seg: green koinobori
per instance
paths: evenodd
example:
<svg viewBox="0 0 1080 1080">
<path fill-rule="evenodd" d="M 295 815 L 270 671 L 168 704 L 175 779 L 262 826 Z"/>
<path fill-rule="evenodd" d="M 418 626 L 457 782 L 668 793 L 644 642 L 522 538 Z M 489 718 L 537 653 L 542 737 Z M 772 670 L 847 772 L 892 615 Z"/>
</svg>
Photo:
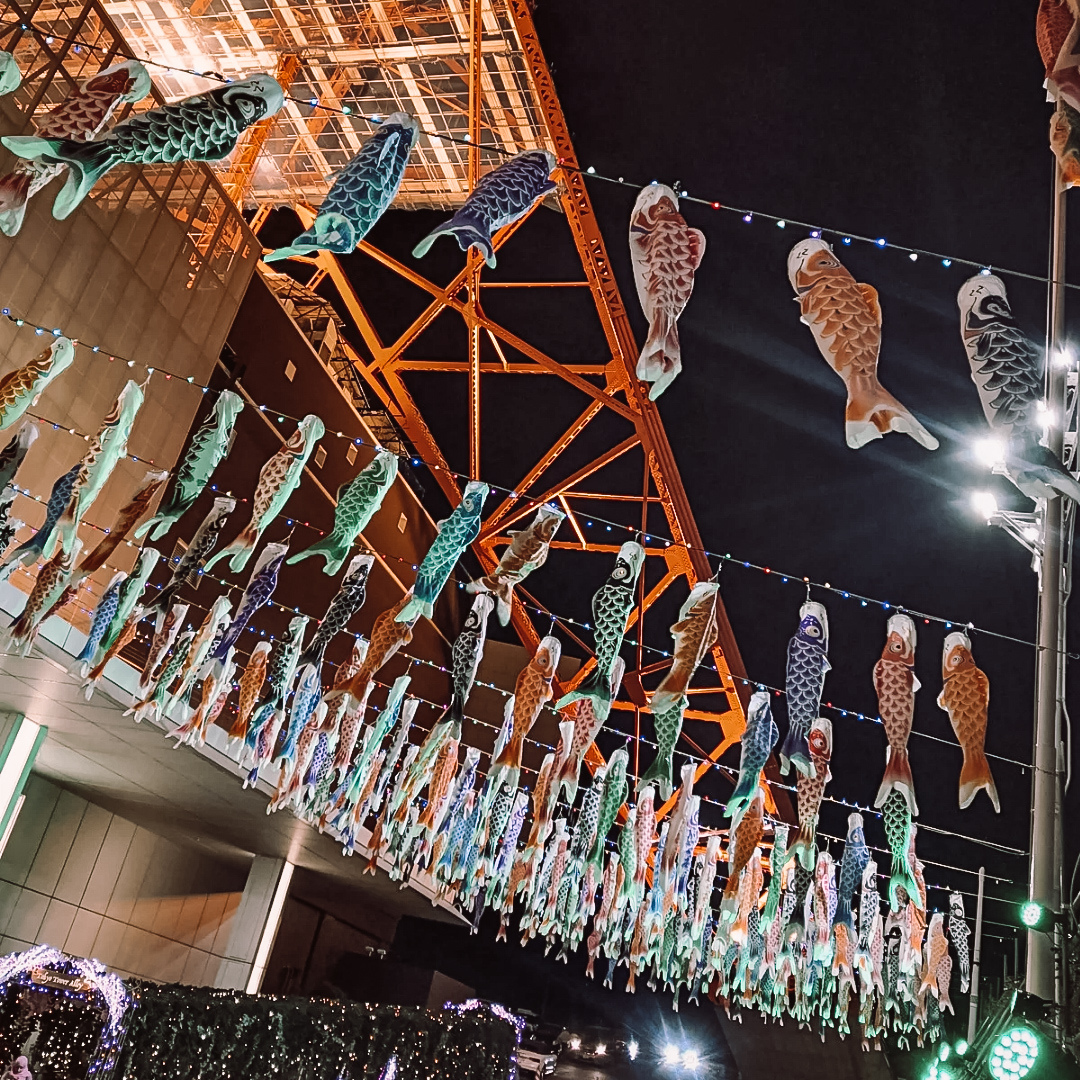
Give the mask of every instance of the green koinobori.
<svg viewBox="0 0 1080 1080">
<path fill-rule="evenodd" d="M 438 533 L 420 565 L 412 597 L 395 617 L 396 622 L 410 622 L 422 614 L 430 618 L 434 610 L 434 604 L 461 555 L 479 534 L 481 511 L 490 489 L 482 482 L 470 481 L 467 485 L 461 501 L 450 516 L 438 524 Z"/>
<path fill-rule="evenodd" d="M 326 197 L 317 212 L 313 224 L 287 246 L 270 252 L 265 257 L 266 263 L 324 250 L 339 254 L 350 254 L 391 204 L 399 190 L 410 155 L 419 133 L 418 121 L 407 113 L 395 112 L 387 117 L 347 165 L 336 174 Z"/>
<path fill-rule="evenodd" d="M 284 103 L 284 93 L 274 77 L 261 74 L 133 116 L 116 125 L 108 134 L 92 142 L 24 136 L 5 136 L 0 141 L 12 152 L 25 159 L 69 166 L 67 180 L 54 202 L 53 215 L 58 221 L 68 217 L 102 176 L 118 164 L 173 164 L 184 161 L 214 161 L 224 159 L 235 147 L 240 134 L 253 123 L 277 113 Z"/>
<path fill-rule="evenodd" d="M 83 458 L 71 497 L 59 521 L 54 540 L 47 546 L 46 555 L 57 542 L 66 553 L 70 551 L 83 515 L 95 501 L 120 460 L 126 456 L 128 440 L 136 416 L 144 400 L 142 388 L 133 381 L 127 381 L 113 407 L 103 421 L 99 430 Z"/>
<path fill-rule="evenodd" d="M 152 529 L 149 540 L 158 540 L 192 506 L 200 493 L 204 490 L 217 466 L 227 453 L 237 417 L 244 407 L 242 398 L 227 389 L 220 394 L 214 408 L 195 434 L 184 458 L 176 471 L 169 499 L 160 506 L 156 514 L 140 526 L 134 534 L 137 539 Z"/>
<path fill-rule="evenodd" d="M 386 449 L 380 449 L 373 460 L 354 479 L 338 488 L 333 530 L 304 550 L 291 556 L 288 560 L 289 566 L 314 555 L 322 555 L 325 561 L 324 571 L 328 576 L 336 574 L 348 556 L 354 542 L 381 506 L 398 473 L 398 461 L 396 455 Z"/>
<path fill-rule="evenodd" d="M 593 625 L 595 641 L 595 668 L 576 688 L 562 697 L 554 707 L 559 711 L 572 702 L 584 697 L 592 698 L 597 716 L 606 718 L 611 704 L 611 673 L 622 644 L 626 629 L 627 618 L 634 603 L 635 586 L 645 560 L 644 548 L 635 541 L 627 541 L 620 548 L 615 565 L 608 579 L 592 598 Z"/>
</svg>

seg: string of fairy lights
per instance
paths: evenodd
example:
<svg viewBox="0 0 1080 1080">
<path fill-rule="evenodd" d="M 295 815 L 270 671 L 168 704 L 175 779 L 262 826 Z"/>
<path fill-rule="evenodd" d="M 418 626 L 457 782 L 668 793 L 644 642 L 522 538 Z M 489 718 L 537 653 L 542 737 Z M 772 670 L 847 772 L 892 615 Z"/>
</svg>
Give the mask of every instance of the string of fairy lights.
<svg viewBox="0 0 1080 1080">
<path fill-rule="evenodd" d="M 584 517 L 585 528 L 607 531 L 620 531 L 628 536 L 667 547 L 677 544 L 689 551 L 698 551 L 719 566 L 736 566 L 829 594 L 833 597 L 852 601 L 863 607 L 879 607 L 883 610 L 906 614 L 928 625 L 934 622 L 948 630 L 959 628 L 970 634 L 980 634 L 1034 649 L 1041 647 L 1034 641 L 975 624 L 971 621 L 925 612 L 806 576 L 777 569 L 733 555 L 682 543 L 655 531 L 643 533 L 640 528 L 590 513 Z M 72 338 L 73 342 L 97 357 L 124 364 L 130 368 L 140 366 L 150 375 L 157 373 L 166 380 L 190 385 L 202 394 L 220 392 L 219 388 L 198 382 L 194 377 L 123 357 L 104 348 Z M 10 306 L 0 307 L 0 316 L 18 326 L 33 329 L 36 334 L 48 334 L 54 337 L 69 336 L 59 327 L 48 328 L 29 318 L 14 314 Z M 525 515 L 543 504 L 516 488 L 485 481 L 490 489 L 515 499 L 527 499 L 527 504 L 515 516 Z M 435 472 L 443 472 L 458 481 L 470 481 L 470 476 L 412 453 L 408 459 L 414 467 L 423 465 Z M 302 418 L 260 402 L 257 407 L 260 412 L 275 418 L 277 423 L 299 422 Z M 92 437 L 78 429 L 43 417 L 41 422 L 87 440 Z M 359 447 L 366 444 L 364 438 L 350 436 L 343 431 L 327 431 L 326 436 L 350 441 Z M 309 523 L 289 519 L 289 525 L 298 524 L 324 534 Z M 1080 660 L 1080 653 L 1065 651 L 1067 660 Z M 132 460 L 153 464 L 153 459 L 131 455 Z M 367 443 L 379 449 L 378 443 Z"/>
<path fill-rule="evenodd" d="M 559 623 L 590 629 L 590 625 L 571 618 L 557 615 L 547 610 L 523 601 L 527 609 L 538 615 L 550 618 L 552 626 Z M 833 796 L 828 796 L 825 801 L 850 809 L 875 816 L 880 818 L 881 814 L 875 810 L 847 800 Z M 1003 846 L 984 841 L 947 830 L 937 830 L 931 826 L 923 825 L 925 831 L 934 831 L 968 840 L 975 843 L 983 843 L 1001 850 L 1006 850 L 1019 855 L 1024 854 L 1017 849 L 1008 849 Z M 844 716 L 851 716 L 857 719 L 880 723 L 880 718 L 872 717 L 855 710 L 847 710 L 828 702 L 827 707 Z M 642 642 L 631 639 L 627 642 L 633 646 L 639 646 L 655 654 L 667 657 L 671 654 L 666 650 L 660 649 Z M 444 673 L 448 673 L 447 667 L 422 658 L 402 654 L 410 661 L 427 665 Z M 785 692 L 781 689 L 747 679 L 742 679 L 745 685 L 758 687 L 772 691 L 775 695 L 780 696 Z M 241 586 L 207 574 L 207 576 L 227 590 L 241 590 Z M 384 558 L 397 560 L 402 563 L 409 563 L 414 570 L 418 567 L 408 559 L 399 556 L 378 552 L 372 549 L 373 553 L 377 554 Z M 631 532 L 635 531 L 617 522 L 607 522 L 603 519 L 596 519 L 609 528 L 615 527 Z M 271 599 L 270 604 L 286 612 L 299 613 L 299 609 L 295 607 L 290 608 Z M 61 425 L 44 417 L 34 417 L 38 422 L 50 425 L 56 430 L 60 429 Z M 713 764 L 703 757 L 696 757 L 690 754 L 685 754 L 688 760 L 698 763 Z M 88 440 L 90 436 L 69 427 L 65 429 L 68 433 L 79 437 Z M 948 740 L 940 739 L 927 733 L 915 731 L 913 734 L 930 738 L 948 745 Z M 207 392 L 212 388 L 193 383 L 195 379 L 188 377 L 183 380 L 197 386 L 201 393 Z M 1026 763 L 1007 758 L 1002 758 L 998 755 L 992 755 L 1026 769 Z M 492 684 L 482 684 L 502 694 L 507 697 L 509 692 Z M 293 420 L 298 419 L 284 413 L 278 414 L 278 423 L 283 423 L 286 419 Z M 544 749 L 555 749 L 534 739 L 527 740 Z M 723 808 L 722 804 L 706 797 L 703 801 L 718 807 Z M 302 524 L 323 536 L 323 531 L 311 526 L 309 521 Z M 434 709 L 445 709 L 444 705 L 429 701 L 428 704 Z M 850 599 L 851 594 L 848 590 L 837 590 L 840 594 Z M 645 744 L 656 748 L 656 744 L 649 739 L 642 739 Z M 57 327 L 49 332 L 55 337 L 62 333 Z M 86 346 L 94 353 L 100 354 L 103 350 L 90 346 Z M 517 492 L 512 492 L 495 484 L 496 488 L 516 496 Z M 465 588 L 465 583 L 455 578 L 455 582 L 459 588 Z M 292 527 L 296 524 L 295 519 L 287 518 L 287 524 Z M 769 568 L 761 567 L 754 567 L 766 573 L 773 573 Z M 168 378 L 175 377 L 174 373 L 162 372 L 163 377 Z M 88 524 L 104 533 L 109 531 L 99 526 Z M 856 597 L 858 599 L 864 601 L 863 606 L 870 602 L 870 598 Z M 32 493 L 26 492 L 33 498 L 40 502 L 44 501 Z M 263 412 L 271 411 L 264 405 L 260 405 L 259 409 Z M 46 332 L 43 328 L 34 326 L 35 331 L 42 333 Z M 789 785 L 777 785 L 791 791 L 795 790 Z M 266 630 L 258 630 L 260 636 L 267 637 Z M 3 313 L 6 318 L 13 318 L 9 310 Z M 14 317 L 15 322 L 25 325 L 25 321 Z M 257 628 L 249 626 L 247 631 L 255 633 Z M 123 361 L 130 366 L 134 366 L 136 361 Z M 162 562 L 171 562 L 167 557 L 161 555 Z M 495 728 L 495 726 L 476 720 L 485 726 Z M 725 557 L 729 561 L 736 561 L 730 555 Z M 951 620 L 941 620 L 947 625 L 951 625 Z M 356 443 L 363 444 L 363 439 L 355 439 Z M 754 566 L 754 564 L 744 562 L 743 566 Z M 885 603 L 878 601 L 872 601 L 885 607 Z M 343 438 L 347 437 L 343 432 L 337 434 Z M 84 607 L 83 610 L 89 614 L 91 610 Z M 141 460 L 135 455 L 131 455 L 134 460 Z M 652 536 L 644 538 L 651 543 Z M 895 608 L 899 605 L 888 605 L 888 608 Z M 414 464 L 419 464 L 419 459 L 414 459 Z M 460 474 L 455 474 L 456 477 L 464 479 Z M 153 370 L 159 369 L 148 370 L 148 374 L 153 374 Z M 274 635 L 270 634 L 270 639 L 274 641 Z M 115 361 L 115 355 L 109 358 Z M 826 583 L 825 588 L 832 588 Z M 789 576 L 781 575 L 787 580 Z M 128 541 L 124 542 L 136 547 Z M 810 584 L 803 579 L 804 584 Z"/>
<path fill-rule="evenodd" d="M 716 211 L 737 215 L 745 224 L 752 224 L 757 220 L 766 221 L 781 229 L 790 227 L 807 229 L 812 237 L 819 238 L 824 234 L 835 235 L 845 247 L 857 243 L 904 254 L 913 263 L 921 258 L 938 262 L 945 269 L 955 266 L 973 268 L 984 274 L 996 273 L 1043 284 L 1056 284 L 1068 289 L 1080 290 L 1080 283 L 1061 281 L 1043 274 L 1032 273 L 973 259 L 902 244 L 852 231 L 818 225 L 793 217 L 746 207 L 738 207 L 712 197 L 693 195 L 677 181 L 673 186 L 682 201 Z M 70 45 L 78 55 L 83 51 L 107 53 L 110 58 L 118 57 L 136 60 L 146 66 L 172 73 L 191 76 L 223 84 L 231 84 L 236 80 L 219 72 L 187 68 L 135 54 L 112 45 L 108 49 L 73 36 L 56 35 L 35 25 L 31 19 L 21 19 L 10 28 L 32 34 L 47 45 Z M 382 114 L 365 114 L 347 105 L 327 103 L 318 97 L 303 98 L 290 95 L 284 87 L 286 101 L 312 110 L 312 114 L 335 115 L 364 121 L 376 126 L 385 120 Z M 657 180 L 637 181 L 600 172 L 593 166 L 583 167 L 560 157 L 558 165 L 563 171 L 576 173 L 586 178 L 637 191 Z M 468 134 L 457 136 L 420 127 L 420 133 L 434 139 L 506 158 L 512 157 L 517 152 L 495 144 L 471 141 Z"/>
<path fill-rule="evenodd" d="M 939 260 L 946 269 L 954 264 L 976 268 L 984 273 L 996 272 L 1045 283 L 1051 280 L 1047 277 L 989 265 L 968 259 L 946 256 L 926 249 L 909 247 L 889 242 L 882 238 L 874 238 L 832 229 L 824 230 L 809 223 L 760 211 L 736 208 L 717 201 L 690 195 L 686 190 L 679 190 L 680 199 L 719 211 L 739 214 L 745 223 L 752 224 L 755 219 L 767 221 L 782 229 L 789 227 L 804 228 L 817 238 L 825 230 L 837 236 L 845 246 L 855 242 L 870 244 L 879 249 L 890 249 L 906 254 L 912 262 L 924 257 Z M 784 583 L 793 582 L 807 586 L 808 596 L 811 588 L 858 603 L 863 607 L 879 606 L 886 611 L 903 612 L 929 623 L 937 623 L 948 629 L 960 626 L 970 633 L 979 633 L 1037 649 L 1036 643 L 1015 636 L 976 626 L 972 623 L 921 612 L 856 592 L 836 587 L 829 582 L 812 581 L 807 577 L 781 572 L 753 562 L 701 548 L 706 557 L 717 561 L 718 565 L 739 565 L 766 575 L 777 575 Z M 204 395 L 214 388 L 198 383 L 193 376 L 184 376 L 109 353 L 100 346 L 90 346 L 79 341 L 80 346 L 113 362 L 121 361 L 131 368 L 139 364 L 151 375 L 157 371 L 168 381 L 175 379 L 194 386 Z M 355 113 L 347 106 L 330 106 L 314 98 L 306 100 L 289 98 L 293 102 L 320 110 L 355 116 L 374 124 L 381 123 L 382 117 Z M 630 535 L 641 537 L 641 530 L 593 514 L 584 522 L 589 529 L 598 526 L 607 531 L 621 530 Z M 144 58 L 138 58 L 144 64 L 226 83 L 234 81 L 217 73 L 180 68 Z M 554 614 L 544 608 L 521 601 L 528 611 L 551 619 L 552 623 L 591 629 L 589 623 Z M 983 844 L 996 850 L 1020 856 L 1022 851 L 947 830 L 937 829 L 919 822 L 919 828 Z M 623 178 L 604 175 L 591 167 L 577 170 L 585 177 L 638 190 L 643 185 Z M 9 308 L 4 308 L 1 314 L 19 326 L 31 326 L 38 335 L 51 334 L 55 337 L 62 336 L 59 328 L 49 329 L 14 315 Z M 28 414 L 33 421 L 90 441 L 92 437 L 76 429 L 34 414 Z M 879 811 L 833 796 L 826 796 L 825 801 L 878 817 L 882 816 Z M 881 720 L 854 710 L 844 709 L 829 702 L 825 706 L 842 716 L 881 724 Z M 413 466 L 423 464 L 436 471 L 441 470 L 460 480 L 471 479 L 464 474 L 454 472 L 443 465 L 426 461 L 416 455 L 411 458 Z M 276 415 L 278 424 L 299 419 L 285 412 L 258 405 L 259 411 Z M 670 652 L 627 638 L 628 643 L 664 657 L 670 657 Z M 743 684 L 769 690 L 779 697 L 785 690 L 748 679 L 739 679 Z M 449 673 L 447 668 L 432 661 L 402 653 L 406 659 Z M 461 139 L 440 133 L 426 132 L 427 136 L 472 146 L 467 137 Z M 56 39 L 46 35 L 31 23 L 21 23 L 21 29 L 42 36 L 51 45 Z M 492 490 L 500 491 L 516 499 L 527 495 L 501 485 L 488 484 Z M 657 542 L 669 546 L 676 541 L 650 533 L 641 538 L 647 543 Z M 78 52 L 83 48 L 94 50 L 97 46 L 71 38 L 66 40 Z M 965 868 L 924 860 L 930 865 L 966 873 L 974 872 Z M 1027 763 L 993 754 L 987 756 L 1028 769 Z M 240 590 L 241 586 L 208 575 L 210 579 L 231 590 Z M 914 730 L 912 734 L 950 745 L 949 740 Z M 476 144 L 482 150 L 506 155 L 510 153 L 500 147 Z M 410 559 L 371 550 L 384 559 L 395 559 L 403 563 L 411 563 Z M 688 760 L 724 768 L 707 759 L 686 753 Z M 478 681 L 477 685 L 485 686 L 508 697 L 510 692 L 493 684 Z M 302 525 L 324 535 L 323 531 L 307 522 L 298 522 L 288 518 L 288 525 Z M 281 610 L 299 613 L 299 609 L 269 601 Z M 132 461 L 154 464 L 153 459 L 129 455 Z M 475 723 L 497 730 L 497 726 L 470 716 Z M 434 709 L 442 709 L 446 707 L 423 698 L 419 698 Z M 550 750 L 554 748 L 529 737 L 528 742 Z M 105 534 L 110 530 L 87 522 L 82 523 Z M 23 489 L 19 492 L 42 503 L 46 501 Z M 703 802 L 722 808 L 723 804 L 703 796 Z M 774 786 L 793 792 L 795 787 L 774 782 Z M 560 160 L 560 166 L 567 171 L 576 168 Z M 1065 653 L 1069 660 L 1080 658 L 1080 654 Z M 824 833 L 818 833 L 825 839 L 843 840 Z M 341 431 L 330 434 L 342 438 L 350 438 Z M 653 741 L 641 738 L 646 745 L 657 747 Z M 525 512 L 539 506 L 539 502 L 532 502 Z M 465 588 L 465 582 L 454 579 L 459 588 Z M 1009 882 L 1013 879 L 994 877 L 996 881 Z M 357 438 L 353 442 L 362 446 L 365 440 Z M 1065 282 L 1065 287 L 1076 288 L 1080 286 Z M 125 540 L 125 544 L 135 548 L 139 546 Z M 255 634 L 256 628 L 248 626 L 248 631 Z M 944 890 L 945 886 L 927 885 Z M 169 563 L 168 557 L 162 556 L 162 561 Z M 83 607 L 84 612 L 91 613 L 91 609 Z M 884 849 L 870 847 L 876 852 Z M 260 636 L 268 636 L 261 629 Z"/>
</svg>

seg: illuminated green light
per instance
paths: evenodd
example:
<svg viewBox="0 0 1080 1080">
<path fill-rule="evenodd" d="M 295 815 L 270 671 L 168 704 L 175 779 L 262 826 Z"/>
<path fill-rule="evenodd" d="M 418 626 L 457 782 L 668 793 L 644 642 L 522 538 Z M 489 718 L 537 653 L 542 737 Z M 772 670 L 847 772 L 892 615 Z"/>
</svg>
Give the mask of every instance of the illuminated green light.
<svg viewBox="0 0 1080 1080">
<path fill-rule="evenodd" d="M 966 1040 L 961 1039 L 956 1043 L 954 1048 L 956 1053 L 961 1056 L 965 1055 L 969 1047 Z"/>
<path fill-rule="evenodd" d="M 1020 914 L 1021 922 L 1027 927 L 1033 929 L 1039 926 L 1043 919 L 1044 915 L 1044 910 L 1041 904 L 1034 900 L 1030 900 L 1021 905 L 1020 910 Z"/>
<path fill-rule="evenodd" d="M 994 1080 L 1023 1080 L 1034 1066 L 1039 1050 L 1038 1041 L 1034 1033 L 1026 1028 L 1017 1027 L 1001 1035 L 991 1048 L 988 1063 L 989 1071 Z"/>
<path fill-rule="evenodd" d="M 951 1048 L 947 1043 L 944 1042 L 940 1045 L 938 1054 L 939 1058 L 942 1062 L 946 1061 L 949 1057 Z"/>
</svg>

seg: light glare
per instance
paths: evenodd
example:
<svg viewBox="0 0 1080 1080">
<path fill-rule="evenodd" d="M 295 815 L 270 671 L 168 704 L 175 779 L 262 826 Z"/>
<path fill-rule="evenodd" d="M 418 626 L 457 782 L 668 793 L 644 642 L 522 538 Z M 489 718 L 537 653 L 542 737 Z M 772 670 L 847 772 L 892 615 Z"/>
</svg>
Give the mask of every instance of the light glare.
<svg viewBox="0 0 1080 1080">
<path fill-rule="evenodd" d="M 976 456 L 980 462 L 989 468 L 1005 463 L 1005 446 L 1001 439 L 990 437 L 977 440 L 973 448 Z"/>
<path fill-rule="evenodd" d="M 682 1056 L 682 1062 L 685 1067 L 691 1070 L 696 1070 L 700 1063 L 699 1055 L 694 1049 L 687 1049 Z"/>
<path fill-rule="evenodd" d="M 974 511 L 980 516 L 989 521 L 998 511 L 998 506 L 996 499 L 992 493 L 984 491 L 972 493 L 971 500 L 971 504 Z"/>
<path fill-rule="evenodd" d="M 664 1049 L 663 1055 L 665 1064 L 670 1065 L 678 1065 L 681 1055 L 678 1047 L 673 1044 L 668 1044 Z"/>
</svg>

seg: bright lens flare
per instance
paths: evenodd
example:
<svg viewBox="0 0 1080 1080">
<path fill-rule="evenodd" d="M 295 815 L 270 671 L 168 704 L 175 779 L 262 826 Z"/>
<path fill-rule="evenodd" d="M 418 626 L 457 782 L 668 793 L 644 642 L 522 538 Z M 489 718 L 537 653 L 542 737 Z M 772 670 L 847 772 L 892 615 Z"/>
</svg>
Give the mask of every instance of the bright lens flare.
<svg viewBox="0 0 1080 1080">
<path fill-rule="evenodd" d="M 602 1043 L 598 1043 L 595 1049 L 596 1056 L 602 1056 L 606 1055 L 607 1051 L 606 1044 Z"/>
<path fill-rule="evenodd" d="M 680 1062 L 681 1055 L 678 1047 L 672 1044 L 668 1044 L 664 1049 L 663 1055 L 664 1063 L 668 1065 L 676 1065 Z"/>
<path fill-rule="evenodd" d="M 635 1040 L 631 1040 L 628 1045 L 627 1049 L 628 1055 L 631 1061 L 636 1060 L 639 1052 L 639 1043 Z"/>
<path fill-rule="evenodd" d="M 575 1036 L 569 1040 L 569 1048 L 574 1051 L 580 1050 L 581 1046 L 581 1041 L 579 1037 Z"/>
<path fill-rule="evenodd" d="M 699 1055 L 695 1050 L 689 1049 L 682 1054 L 682 1064 L 687 1068 L 691 1070 L 696 1070 L 700 1063 Z"/>
<path fill-rule="evenodd" d="M 1002 440 L 994 437 L 988 437 L 977 440 L 973 445 L 974 454 L 982 464 L 989 468 L 1004 464 L 1005 460 L 1005 446 Z"/>
<path fill-rule="evenodd" d="M 998 512 L 998 505 L 993 494 L 989 492 L 982 491 L 971 494 L 971 506 L 976 513 L 988 521 Z"/>
</svg>

